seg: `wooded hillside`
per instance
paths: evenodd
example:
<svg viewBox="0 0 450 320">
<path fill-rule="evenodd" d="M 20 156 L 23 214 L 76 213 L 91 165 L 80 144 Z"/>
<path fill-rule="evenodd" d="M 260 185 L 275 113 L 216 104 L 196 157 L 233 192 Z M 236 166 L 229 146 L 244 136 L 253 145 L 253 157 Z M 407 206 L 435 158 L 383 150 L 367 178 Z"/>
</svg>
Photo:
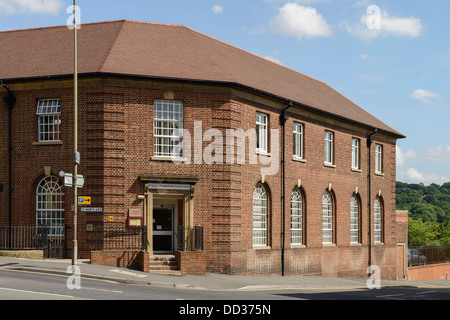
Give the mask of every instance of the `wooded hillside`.
<svg viewBox="0 0 450 320">
<path fill-rule="evenodd" d="M 396 194 L 397 192 L 396 201 L 398 210 L 409 210 L 413 219 L 418 220 L 422 219 L 423 222 L 440 222 L 438 223 L 450 222 L 450 181 L 440 186 L 436 184 L 431 184 L 429 187 L 422 184 L 409 184 L 400 182 L 396 182 Z"/>
<path fill-rule="evenodd" d="M 440 186 L 432 183 L 429 187 L 422 184 L 410 184 L 397 182 L 396 196 L 397 210 L 409 210 L 408 232 L 409 246 L 431 246 L 450 245 L 450 181 Z"/>
</svg>

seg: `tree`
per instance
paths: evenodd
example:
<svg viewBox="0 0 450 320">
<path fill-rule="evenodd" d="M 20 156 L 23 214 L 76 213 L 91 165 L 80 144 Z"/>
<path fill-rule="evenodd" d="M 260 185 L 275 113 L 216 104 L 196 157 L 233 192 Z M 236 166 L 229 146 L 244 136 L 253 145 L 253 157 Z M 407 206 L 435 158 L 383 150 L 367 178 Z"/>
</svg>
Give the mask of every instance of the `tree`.
<svg viewBox="0 0 450 320">
<path fill-rule="evenodd" d="M 408 243 L 409 247 L 416 246 L 424 246 L 434 241 L 438 238 L 439 230 L 439 224 L 434 222 L 429 222 L 425 223 L 421 220 L 416 220 L 408 217 Z"/>
<path fill-rule="evenodd" d="M 438 229 L 441 245 L 446 246 L 450 246 L 450 222 L 446 222 L 441 224 L 440 224 Z"/>
<path fill-rule="evenodd" d="M 422 220 L 425 222 L 432 222 L 437 221 L 437 216 L 435 208 L 433 205 L 426 203 L 413 203 L 410 207 L 411 215 L 413 219 L 418 220 Z"/>
</svg>

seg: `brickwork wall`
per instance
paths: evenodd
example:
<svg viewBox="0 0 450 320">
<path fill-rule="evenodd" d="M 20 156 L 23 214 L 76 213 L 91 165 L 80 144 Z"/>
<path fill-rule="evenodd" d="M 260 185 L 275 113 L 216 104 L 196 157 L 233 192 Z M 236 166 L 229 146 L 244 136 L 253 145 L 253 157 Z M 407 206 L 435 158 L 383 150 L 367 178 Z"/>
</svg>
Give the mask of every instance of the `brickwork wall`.
<svg viewBox="0 0 450 320">
<path fill-rule="evenodd" d="M 92 251 L 90 254 L 90 263 L 96 265 L 101 265 L 114 267 L 127 268 L 141 271 L 148 272 L 148 254 L 142 251 L 134 250 L 104 250 L 102 251 Z"/>
<path fill-rule="evenodd" d="M 410 267 L 408 269 L 408 280 L 413 281 L 418 281 L 441 280 L 450 280 L 450 263 L 441 263 L 441 264 Z"/>
<path fill-rule="evenodd" d="M 182 276 L 189 275 L 206 275 L 206 253 L 199 251 L 191 251 L 181 252 L 179 251 L 175 253 L 179 264 L 180 270 Z"/>
<path fill-rule="evenodd" d="M 1 250 L 0 252 L 0 256 L 23 259 L 39 260 L 43 260 L 44 258 L 44 254 L 42 250 L 31 250 L 15 251 L 11 251 Z"/>
<path fill-rule="evenodd" d="M 408 211 L 397 211 L 396 219 L 397 221 L 397 231 L 396 229 L 397 235 L 397 242 L 400 243 L 408 244 Z"/>
<path fill-rule="evenodd" d="M 86 230 L 86 224 L 108 223 L 108 217 L 113 217 L 113 223 L 125 223 L 129 208 L 144 208 L 144 202 L 136 197 L 144 192 L 144 185 L 139 179 L 140 175 L 157 176 L 195 177 L 199 179 L 195 188 L 194 203 L 194 225 L 205 227 L 204 243 L 207 271 L 246 274 L 279 274 L 281 269 L 281 229 L 282 221 L 281 198 L 281 165 L 276 175 L 264 177 L 269 197 L 268 248 L 254 250 L 252 243 L 252 196 L 255 185 L 261 181 L 261 164 L 249 164 L 248 141 L 246 145 L 246 165 L 208 164 L 175 164 L 171 162 L 153 160 L 153 105 L 155 100 L 165 98 L 165 91 L 153 88 L 99 87 L 84 87 L 80 88 L 79 107 L 79 149 L 82 155 L 79 173 L 86 176 L 86 185 L 78 194 L 92 196 L 92 206 L 104 208 L 103 214 L 78 214 L 80 257 L 88 257 L 95 248 L 94 233 Z M 305 111 L 288 112 L 290 117 L 286 124 L 286 261 L 286 274 L 317 274 L 346 276 L 365 274 L 368 259 L 367 160 L 366 136 L 371 132 L 332 119 L 324 120 Z M 73 130 L 71 124 L 73 100 L 71 89 L 43 89 L 17 92 L 18 101 L 13 113 L 14 179 L 14 224 L 35 224 L 35 194 L 37 185 L 44 176 L 43 166 L 52 166 L 52 174 L 57 176 L 59 171 L 72 172 Z M 184 103 L 184 128 L 192 134 L 192 153 L 195 149 L 194 121 L 201 121 L 203 132 L 210 128 L 217 128 L 225 138 L 227 129 L 254 129 L 256 111 L 269 114 L 270 129 L 281 129 L 279 121 L 279 109 L 224 93 L 198 92 L 203 90 L 182 90 L 176 87 L 173 99 Z M 373 139 L 384 146 L 384 175 L 372 175 L 371 203 L 380 192 L 384 207 L 384 225 L 383 244 L 372 246 L 372 263 L 381 266 L 384 277 L 391 278 L 395 273 L 395 246 L 397 242 L 395 208 L 395 140 L 378 133 Z M 32 145 L 37 139 L 36 104 L 40 98 L 62 98 L 62 145 Z M 300 178 L 304 194 L 305 218 L 305 247 L 290 247 L 290 193 Z M 322 246 L 322 196 L 330 183 L 335 205 L 334 245 L 329 247 Z M 361 201 L 361 245 L 350 245 L 350 198 L 357 187 Z M 293 120 L 304 124 L 305 146 L 305 162 L 292 161 Z M 324 167 L 324 129 L 335 133 L 335 167 Z M 361 139 L 361 172 L 351 171 L 351 150 L 352 136 Z M 73 191 L 66 187 L 66 224 L 70 227 L 72 223 L 71 207 Z M 8 149 L 0 145 L 0 181 L 7 183 L 4 161 Z M 4 221 L 7 193 L 2 193 L 0 199 L 1 221 Z M 202 141 L 201 150 L 205 151 L 211 141 Z M 4 121 L 6 108 L 0 108 L 0 119 Z M 3 127 L 0 131 L 2 141 L 7 141 Z M 274 153 L 267 160 L 277 161 Z M 271 144 L 269 152 L 277 152 Z M 74 236 L 69 229 L 68 240 Z M 222 142 L 225 151 L 228 141 Z M 371 155 L 374 160 L 374 144 Z"/>
<path fill-rule="evenodd" d="M 0 135 L 2 143 L 0 143 L 0 182 L 4 183 L 4 191 L 0 193 L 0 224 L 5 225 L 9 224 L 8 223 L 8 166 L 8 109 L 2 99 L 7 95 L 0 94 L 0 125 Z"/>
</svg>

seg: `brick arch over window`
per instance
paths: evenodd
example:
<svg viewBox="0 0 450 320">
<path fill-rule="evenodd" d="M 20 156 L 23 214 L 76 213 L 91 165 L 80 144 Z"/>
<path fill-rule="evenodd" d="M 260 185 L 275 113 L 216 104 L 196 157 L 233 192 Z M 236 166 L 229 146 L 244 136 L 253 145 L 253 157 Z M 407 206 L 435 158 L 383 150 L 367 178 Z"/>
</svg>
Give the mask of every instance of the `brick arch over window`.
<svg viewBox="0 0 450 320">
<path fill-rule="evenodd" d="M 322 198 L 322 244 L 331 244 L 335 243 L 335 238 L 336 227 L 335 229 L 336 221 L 336 216 L 335 212 L 336 208 L 333 192 L 328 189 L 324 191 Z"/>
<path fill-rule="evenodd" d="M 305 245 L 305 212 L 306 206 L 305 195 L 303 189 L 296 186 L 292 191 L 291 194 L 291 245 Z"/>
<path fill-rule="evenodd" d="M 355 193 L 353 193 L 350 200 L 350 243 L 361 243 L 361 220 L 362 222 L 361 215 L 361 200 L 359 195 Z"/>
<path fill-rule="evenodd" d="M 257 183 L 254 189 L 253 196 L 253 246 L 255 247 L 268 245 L 269 225 L 269 193 L 266 185 L 261 183 Z"/>
<path fill-rule="evenodd" d="M 36 226 L 41 227 L 49 227 L 49 234 L 57 236 L 64 234 L 65 219 L 64 204 L 64 194 L 60 179 L 54 176 L 49 176 L 41 180 L 37 186 L 36 195 Z"/>
<path fill-rule="evenodd" d="M 384 205 L 382 197 L 378 196 L 376 196 L 374 203 L 374 242 L 377 243 L 382 243 L 384 239 L 383 240 L 384 234 Z"/>
</svg>

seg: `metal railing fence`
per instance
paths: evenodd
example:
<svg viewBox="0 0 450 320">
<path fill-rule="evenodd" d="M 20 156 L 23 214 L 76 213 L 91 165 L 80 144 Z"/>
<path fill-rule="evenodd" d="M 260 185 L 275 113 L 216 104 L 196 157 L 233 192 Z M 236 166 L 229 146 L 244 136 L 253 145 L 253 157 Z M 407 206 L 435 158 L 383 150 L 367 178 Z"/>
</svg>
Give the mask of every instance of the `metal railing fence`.
<svg viewBox="0 0 450 320">
<path fill-rule="evenodd" d="M 0 226 L 0 250 L 43 250 L 44 254 L 44 258 L 63 258 L 66 252 L 65 231 L 65 227 L 48 227 L 26 226 Z"/>
<path fill-rule="evenodd" d="M 434 247 L 412 247 L 408 249 L 408 265 L 411 266 L 428 265 L 433 264 L 450 262 L 450 246 L 436 246 Z"/>
<path fill-rule="evenodd" d="M 95 250 L 114 249 L 139 250 L 146 250 L 148 245 L 147 232 L 147 226 L 139 227 L 130 227 L 120 224 L 115 225 L 95 225 Z"/>
<path fill-rule="evenodd" d="M 178 250 L 183 251 L 204 251 L 203 244 L 204 231 L 203 227 L 197 227 L 189 228 L 181 226 L 178 226 L 177 233 L 177 246 Z"/>
</svg>

